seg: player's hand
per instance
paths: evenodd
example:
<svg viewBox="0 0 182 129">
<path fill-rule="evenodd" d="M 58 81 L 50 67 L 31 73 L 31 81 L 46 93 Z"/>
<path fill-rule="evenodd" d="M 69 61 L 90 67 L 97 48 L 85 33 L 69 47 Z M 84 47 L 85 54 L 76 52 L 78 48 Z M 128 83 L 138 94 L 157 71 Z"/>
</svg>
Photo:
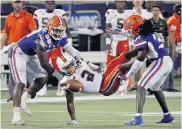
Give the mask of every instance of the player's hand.
<svg viewBox="0 0 182 129">
<path fill-rule="evenodd" d="M 75 120 L 70 120 L 72 121 L 68 121 L 67 124 L 68 125 L 79 125 L 79 123 Z"/>
<path fill-rule="evenodd" d="M 106 46 L 108 51 L 112 50 L 111 49 L 111 44 L 107 44 Z"/>
<path fill-rule="evenodd" d="M 123 76 L 119 76 L 119 78 L 121 82 L 125 80 L 126 82 L 127 78 L 125 75 L 121 75 Z"/>
<path fill-rule="evenodd" d="M 97 69 L 94 71 L 96 71 L 100 73 L 104 73 L 104 68 L 103 67 L 99 65 Z"/>
<path fill-rule="evenodd" d="M 126 80 L 122 80 L 124 81 L 120 82 L 120 85 L 121 89 L 120 87 L 121 92 L 121 96 L 125 96 L 127 93 L 128 82 Z"/>
</svg>

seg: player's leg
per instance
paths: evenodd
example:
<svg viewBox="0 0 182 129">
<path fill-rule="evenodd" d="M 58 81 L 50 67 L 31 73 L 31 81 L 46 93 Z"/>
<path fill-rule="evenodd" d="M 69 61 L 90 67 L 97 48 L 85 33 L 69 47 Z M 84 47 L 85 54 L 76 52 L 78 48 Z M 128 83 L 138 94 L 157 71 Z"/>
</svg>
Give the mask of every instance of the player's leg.
<svg viewBox="0 0 182 129">
<path fill-rule="evenodd" d="M 121 54 L 110 62 L 106 69 L 105 73 L 104 74 L 104 78 L 106 76 L 114 70 L 112 69 L 116 69 L 114 68 L 119 65 L 127 62 L 128 61 L 125 57 L 124 53 Z"/>
<path fill-rule="evenodd" d="M 120 72 L 118 68 L 119 66 L 118 64 L 112 71 L 103 77 L 102 83 L 100 89 L 100 93 L 105 96 L 108 96 L 113 94 L 118 90 L 119 86 L 120 85 L 118 76 L 121 76 L 122 73 Z"/>
<path fill-rule="evenodd" d="M 166 123 L 175 122 L 174 118 L 173 118 L 168 109 L 167 103 L 164 95 L 162 91 L 161 89 L 160 91 L 160 88 L 165 81 L 168 76 L 170 73 L 172 69 L 172 59 L 171 61 L 170 57 L 164 57 L 164 64 L 166 64 L 169 66 L 164 65 L 166 66 L 161 68 L 161 72 L 158 74 L 158 78 L 160 78 L 160 81 L 159 79 L 157 83 L 156 81 L 156 85 L 154 85 L 154 86 L 150 88 L 153 92 L 163 112 L 164 117 L 162 117 L 164 118 L 160 121 L 156 123 Z"/>
<path fill-rule="evenodd" d="M 26 104 L 26 102 L 29 98 L 33 98 L 35 97 L 37 92 L 46 84 L 47 80 L 47 76 L 46 71 L 42 68 L 38 59 L 37 56 L 32 56 L 32 58 L 31 56 L 28 64 L 27 62 L 27 74 L 31 75 L 34 79 L 33 85 L 30 86 L 27 90 L 28 91 L 25 91 L 22 97 L 21 104 L 22 107 L 20 108 L 24 109 L 23 111 L 28 115 L 30 110 L 29 110 Z"/>
<path fill-rule="evenodd" d="M 108 64 L 116 57 L 111 56 L 109 52 L 107 54 L 106 62 L 106 66 L 110 65 Z"/>
<path fill-rule="evenodd" d="M 160 87 L 164 81 L 164 77 L 166 79 L 167 76 L 170 72 L 172 68 L 172 60 L 169 58 L 171 57 L 163 57 L 162 59 L 158 59 L 158 60 L 153 62 L 147 69 L 144 73 L 142 77 L 138 83 L 137 96 L 137 104 L 136 102 L 137 107 L 135 119 L 125 124 L 128 125 L 132 125 L 136 124 L 139 125 L 143 123 L 142 116 L 143 109 L 145 101 L 146 93 L 146 89 L 150 88 L 153 91 L 158 91 Z M 162 105 L 166 103 L 164 97 L 165 96 L 162 96 L 161 92 L 159 91 L 157 94 L 158 99 Z M 167 111 L 167 107 L 162 107 L 166 110 L 165 112 Z M 160 97 L 163 97 L 162 100 L 161 98 L 159 100 L 159 96 Z M 169 121 L 165 122 L 168 123 L 169 123 Z M 168 104 L 164 105 L 167 106 L 167 105 Z"/>
<path fill-rule="evenodd" d="M 20 106 L 22 93 L 25 86 L 27 80 L 26 79 L 26 63 L 25 56 L 18 46 L 16 45 L 9 50 L 8 54 L 10 70 L 11 70 L 13 79 L 15 83 L 15 86 L 13 94 L 13 115 L 12 124 L 19 125 L 23 125 L 26 123 L 21 119 L 20 112 Z"/>
<path fill-rule="evenodd" d="M 142 116 L 144 104 L 145 104 L 146 94 L 146 89 L 151 88 L 148 86 L 153 85 L 153 82 L 152 81 L 156 81 L 153 79 L 152 79 L 153 77 L 158 72 L 162 65 L 163 61 L 160 59 L 155 61 L 146 69 L 146 70 L 143 75 L 141 79 L 139 80 L 137 89 L 136 98 L 136 113 L 135 118 L 130 121 L 124 124 L 127 125 L 139 125 L 143 124 Z M 151 78 L 152 80 L 151 82 Z"/>
<path fill-rule="evenodd" d="M 120 56 L 120 54 L 125 52 L 129 51 L 129 41 L 127 40 L 123 40 L 125 41 L 119 41 L 117 45 L 117 56 Z M 127 88 L 123 88 L 126 86 L 121 85 L 118 91 L 118 94 L 119 92 L 122 96 L 126 94 L 127 90 Z M 131 78 L 129 78 L 126 83 L 127 86 L 131 86 L 132 84 Z"/>
</svg>

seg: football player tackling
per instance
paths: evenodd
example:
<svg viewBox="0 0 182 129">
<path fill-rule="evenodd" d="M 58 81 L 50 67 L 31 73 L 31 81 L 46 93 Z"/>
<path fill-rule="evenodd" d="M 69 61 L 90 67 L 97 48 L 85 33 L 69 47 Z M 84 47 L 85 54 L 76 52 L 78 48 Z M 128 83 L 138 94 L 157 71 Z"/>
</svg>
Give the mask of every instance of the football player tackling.
<svg viewBox="0 0 182 129">
<path fill-rule="evenodd" d="M 58 16 L 54 16 L 50 19 L 49 19 L 45 28 L 41 28 L 29 34 L 24 37 L 16 44 L 12 45 L 8 52 L 10 68 L 12 73 L 15 84 L 16 84 L 15 87 L 13 95 L 13 108 L 14 116 L 13 114 L 12 124 L 17 125 L 23 125 L 26 123 L 21 119 L 20 112 L 20 105 L 21 103 L 21 108 L 26 114 L 31 115 L 31 111 L 27 108 L 26 102 L 29 97 L 33 98 L 35 97 L 37 92 L 44 86 L 47 81 L 48 76 L 51 76 L 54 71 L 54 70 L 48 62 L 48 59 L 47 52 L 61 46 L 64 50 L 74 57 L 76 56 L 77 57 L 81 58 L 80 53 L 70 45 L 68 44 L 66 32 L 65 33 L 66 28 L 65 23 L 63 18 Z M 27 82 L 27 76 L 31 76 L 34 78 L 33 83 L 33 85 L 29 87 L 25 93 L 22 95 L 24 87 Z"/>
<path fill-rule="evenodd" d="M 137 15 L 130 15 L 124 22 L 124 30 L 130 32 L 130 33 L 134 38 L 134 44 L 135 48 L 129 52 L 127 52 L 131 54 L 128 54 L 127 58 L 128 60 L 134 57 L 136 57 L 136 59 L 120 66 L 124 75 L 120 77 L 120 81 L 125 81 L 133 75 L 141 68 L 143 63 L 145 59 L 151 62 L 148 68 L 146 69 L 138 83 L 137 91 L 136 96 L 136 115 L 134 119 L 125 124 L 126 125 L 139 125 L 143 124 L 142 115 L 144 105 L 146 96 L 146 91 L 149 87 L 152 90 L 155 96 L 163 111 L 164 116 L 162 120 L 156 123 L 169 123 L 174 122 L 174 118 L 173 117 L 170 113 L 163 93 L 160 89 L 160 88 L 171 71 L 173 67 L 173 64 L 171 58 L 167 55 L 167 51 L 164 47 L 162 40 L 154 33 L 158 28 L 152 28 L 152 25 L 150 21 L 144 20 L 143 20 L 141 16 Z M 159 26 L 157 27 L 161 27 L 163 26 Z"/>
</svg>

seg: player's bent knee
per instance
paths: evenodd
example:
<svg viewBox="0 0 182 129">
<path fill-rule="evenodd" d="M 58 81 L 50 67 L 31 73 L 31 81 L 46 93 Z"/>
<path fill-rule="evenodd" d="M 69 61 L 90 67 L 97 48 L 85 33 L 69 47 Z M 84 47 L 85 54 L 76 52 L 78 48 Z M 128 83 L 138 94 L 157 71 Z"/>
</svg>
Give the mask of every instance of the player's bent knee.
<svg viewBox="0 0 182 129">
<path fill-rule="evenodd" d="M 21 89 L 25 87 L 25 83 L 21 82 L 17 83 L 16 82 L 15 88 L 17 85 L 17 88 L 21 88 Z"/>
<path fill-rule="evenodd" d="M 34 82 L 39 85 L 42 86 L 43 86 L 47 83 L 48 79 L 48 77 L 46 76 L 44 77 L 36 78 Z"/>
<path fill-rule="evenodd" d="M 138 88 L 147 90 L 149 88 L 139 85 L 138 84 L 137 90 Z"/>
</svg>

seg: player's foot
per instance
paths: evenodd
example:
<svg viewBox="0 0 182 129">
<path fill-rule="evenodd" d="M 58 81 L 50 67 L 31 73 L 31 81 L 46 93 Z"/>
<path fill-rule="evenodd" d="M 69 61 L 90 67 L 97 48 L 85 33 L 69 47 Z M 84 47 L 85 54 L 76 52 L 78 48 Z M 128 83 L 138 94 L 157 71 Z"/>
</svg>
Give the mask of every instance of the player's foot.
<svg viewBox="0 0 182 129">
<path fill-rule="evenodd" d="M 21 106 L 21 109 L 26 115 L 31 116 L 32 116 L 32 113 L 30 109 L 29 110 L 27 106 Z"/>
<path fill-rule="evenodd" d="M 124 124 L 127 126 L 134 125 L 142 125 L 143 123 L 142 117 L 140 116 L 135 116 L 135 118 L 130 121 Z"/>
<path fill-rule="evenodd" d="M 13 118 L 11 124 L 14 125 L 26 125 L 26 124 L 22 119 L 18 118 Z"/>
<path fill-rule="evenodd" d="M 11 102 L 12 101 L 12 97 L 11 97 L 7 99 L 7 102 Z"/>
<path fill-rule="evenodd" d="M 175 121 L 174 117 L 170 114 L 166 115 L 165 114 L 162 120 L 157 122 L 158 123 L 175 123 Z"/>
<path fill-rule="evenodd" d="M 76 120 L 72 120 L 68 122 L 67 121 L 67 125 L 79 125 L 79 124 Z"/>
</svg>

